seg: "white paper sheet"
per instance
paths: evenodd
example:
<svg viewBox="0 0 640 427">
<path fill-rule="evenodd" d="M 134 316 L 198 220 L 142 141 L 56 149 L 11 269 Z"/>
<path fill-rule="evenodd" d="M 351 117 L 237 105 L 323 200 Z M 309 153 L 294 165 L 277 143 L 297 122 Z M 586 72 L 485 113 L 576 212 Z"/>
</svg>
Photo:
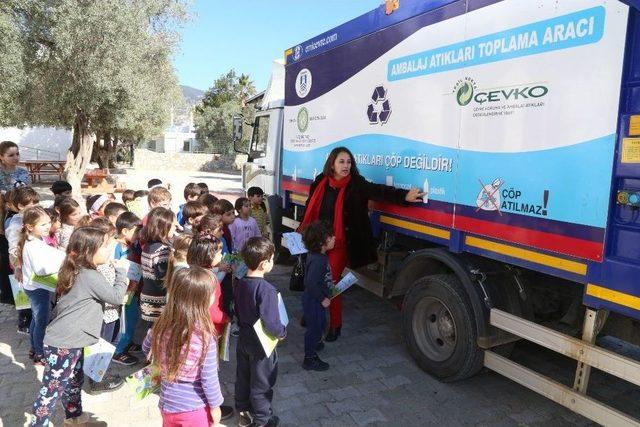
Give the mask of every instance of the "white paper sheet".
<svg viewBox="0 0 640 427">
<path fill-rule="evenodd" d="M 302 254 L 308 252 L 302 240 L 302 234 L 295 232 L 288 233 L 284 233 L 283 236 L 285 240 L 287 248 L 292 255 L 297 255 Z"/>
</svg>

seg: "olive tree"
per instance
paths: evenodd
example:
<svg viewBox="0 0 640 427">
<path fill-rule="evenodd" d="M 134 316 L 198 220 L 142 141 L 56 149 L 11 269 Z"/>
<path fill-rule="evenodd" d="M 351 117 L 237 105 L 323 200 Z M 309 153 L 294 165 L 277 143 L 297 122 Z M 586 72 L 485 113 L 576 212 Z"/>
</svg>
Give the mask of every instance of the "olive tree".
<svg viewBox="0 0 640 427">
<path fill-rule="evenodd" d="M 18 100 L 23 121 L 31 125 L 55 126 L 73 129 L 73 140 L 67 156 L 65 175 L 77 195 L 80 190 L 80 183 L 90 159 L 93 146 L 92 135 L 99 134 L 119 135 L 123 138 L 137 138 L 159 132 L 168 120 L 172 100 L 178 96 L 179 88 L 171 63 L 171 56 L 178 44 L 180 24 L 187 18 L 187 0 L 5 0 L 2 7 L 17 29 L 22 49 L 22 58 L 26 79 Z"/>
</svg>

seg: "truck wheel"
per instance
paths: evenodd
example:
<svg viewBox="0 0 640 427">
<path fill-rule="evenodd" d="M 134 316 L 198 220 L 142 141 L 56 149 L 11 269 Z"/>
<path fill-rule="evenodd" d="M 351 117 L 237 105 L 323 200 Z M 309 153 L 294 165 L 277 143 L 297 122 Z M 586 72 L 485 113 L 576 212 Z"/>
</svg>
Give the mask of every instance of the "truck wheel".
<svg viewBox="0 0 640 427">
<path fill-rule="evenodd" d="M 478 372 L 482 367 L 483 352 L 477 345 L 477 330 L 471 304 L 463 286 L 455 275 L 433 275 L 417 280 L 406 295 L 403 310 L 403 332 L 410 353 L 423 370 L 443 381 L 450 382 L 467 378 Z"/>
</svg>

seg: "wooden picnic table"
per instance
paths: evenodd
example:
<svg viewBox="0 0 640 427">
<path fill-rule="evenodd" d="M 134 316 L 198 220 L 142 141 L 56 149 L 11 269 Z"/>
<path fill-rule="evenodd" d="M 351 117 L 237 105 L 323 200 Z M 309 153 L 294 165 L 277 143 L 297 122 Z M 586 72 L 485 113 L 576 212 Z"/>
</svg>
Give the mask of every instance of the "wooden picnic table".
<svg viewBox="0 0 640 427">
<path fill-rule="evenodd" d="M 109 174 L 109 169 L 92 169 L 86 171 L 84 177 L 86 180 L 86 184 L 82 184 L 82 194 L 110 194 L 123 192 L 125 188 L 121 186 L 117 186 L 108 182 L 107 177 Z"/>
<path fill-rule="evenodd" d="M 40 181 L 41 175 L 57 175 L 61 181 L 66 163 L 66 160 L 29 160 L 21 162 L 31 175 L 32 182 L 36 182 Z"/>
</svg>

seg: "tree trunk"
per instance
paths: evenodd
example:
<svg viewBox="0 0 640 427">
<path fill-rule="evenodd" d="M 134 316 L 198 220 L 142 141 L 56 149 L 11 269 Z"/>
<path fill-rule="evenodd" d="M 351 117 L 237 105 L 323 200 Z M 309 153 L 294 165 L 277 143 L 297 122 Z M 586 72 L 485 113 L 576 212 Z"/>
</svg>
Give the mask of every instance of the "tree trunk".
<svg viewBox="0 0 640 427">
<path fill-rule="evenodd" d="M 110 145 L 110 149 L 108 161 L 108 167 L 111 168 L 116 168 L 116 159 L 118 144 L 118 140 L 117 134 L 113 139 Z"/>
<path fill-rule="evenodd" d="M 95 139 L 93 142 L 93 148 L 90 161 L 91 162 L 99 163 L 98 157 L 98 154 L 100 150 L 100 141 L 102 137 L 102 134 L 100 130 L 96 130 L 95 133 Z"/>
<path fill-rule="evenodd" d="M 74 198 L 79 202 L 81 207 L 84 209 L 85 204 L 82 198 L 81 191 L 81 182 L 92 154 L 93 145 L 89 131 L 89 119 L 82 110 L 78 109 L 76 115 L 74 123 L 72 144 L 67 154 L 67 159 L 65 169 L 65 178 L 72 187 L 72 193 Z"/>
</svg>

